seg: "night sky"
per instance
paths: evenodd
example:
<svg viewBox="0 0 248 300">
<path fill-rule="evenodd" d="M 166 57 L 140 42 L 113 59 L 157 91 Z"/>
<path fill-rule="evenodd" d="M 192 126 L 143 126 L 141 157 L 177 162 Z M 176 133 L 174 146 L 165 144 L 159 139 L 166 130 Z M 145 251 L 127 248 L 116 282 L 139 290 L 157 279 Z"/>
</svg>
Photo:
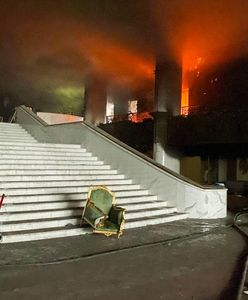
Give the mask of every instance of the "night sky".
<svg viewBox="0 0 248 300">
<path fill-rule="evenodd" d="M 76 113 L 81 111 L 84 84 L 93 73 L 102 76 L 109 82 L 116 82 L 131 89 L 137 94 L 146 93 L 151 87 L 154 80 L 154 60 L 157 53 L 171 56 L 181 64 L 185 64 L 186 68 L 191 68 L 198 57 L 203 57 L 206 65 L 222 63 L 248 54 L 248 4 L 246 0 L 231 1 L 227 0 L 216 1 L 177 0 L 173 1 L 157 0 L 26 0 L 0 0 L 0 101 L 5 94 L 17 102 L 34 106 L 37 110 L 50 111 L 72 111 Z"/>
</svg>

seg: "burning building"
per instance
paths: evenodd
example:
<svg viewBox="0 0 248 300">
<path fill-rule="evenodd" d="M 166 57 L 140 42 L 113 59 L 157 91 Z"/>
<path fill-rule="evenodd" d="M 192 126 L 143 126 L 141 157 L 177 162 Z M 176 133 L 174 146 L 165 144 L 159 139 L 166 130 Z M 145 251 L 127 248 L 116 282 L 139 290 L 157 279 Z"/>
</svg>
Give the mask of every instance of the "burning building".
<svg viewBox="0 0 248 300">
<path fill-rule="evenodd" d="M 247 64 L 243 61 L 247 58 L 248 6 L 243 0 L 231 1 L 198 1 L 188 0 L 166 1 L 158 0 L 116 1 L 112 0 L 72 1 L 28 1 L 24 4 L 19 1 L 1 1 L 2 17 L 0 21 L 1 42 L 0 47 L 0 72 L 1 76 L 0 89 L 1 94 L 7 94 L 11 91 L 17 100 L 14 105 L 25 104 L 41 111 L 83 114 L 86 120 L 95 124 L 104 123 L 108 114 L 108 120 L 128 120 L 136 123 L 148 118 L 154 118 L 155 129 L 154 146 L 154 158 L 159 162 L 179 172 L 179 161 L 182 156 L 191 155 L 208 157 L 213 152 L 213 145 L 229 145 L 227 134 L 217 130 L 215 124 L 221 120 L 218 114 L 210 125 L 198 120 L 204 111 L 216 111 L 218 107 L 231 111 L 246 106 L 247 89 L 246 82 Z M 240 130 L 235 132 L 234 128 L 242 128 L 244 138 L 246 133 L 246 123 L 225 131 L 232 133 L 236 144 L 242 144 Z M 227 123 L 234 124 L 233 117 L 229 114 Z M 199 136 L 206 129 L 206 137 Z M 132 107 L 135 100 L 137 105 L 137 110 Z M 207 142 L 203 143 L 204 137 Z"/>
</svg>

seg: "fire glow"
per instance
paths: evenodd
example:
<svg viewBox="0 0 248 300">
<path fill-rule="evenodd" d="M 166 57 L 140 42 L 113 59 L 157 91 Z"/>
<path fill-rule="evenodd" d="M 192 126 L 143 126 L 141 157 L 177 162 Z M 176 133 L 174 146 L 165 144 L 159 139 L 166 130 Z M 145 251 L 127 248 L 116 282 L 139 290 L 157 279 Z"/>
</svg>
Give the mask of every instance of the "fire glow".
<svg viewBox="0 0 248 300">
<path fill-rule="evenodd" d="M 170 57 L 181 65 L 183 58 L 183 65 L 182 104 L 182 108 L 190 105 L 190 93 L 191 83 L 186 80 L 188 72 L 192 70 L 197 72 L 198 65 L 203 63 L 196 58 L 203 57 L 206 62 L 206 67 L 204 61 L 204 69 L 215 67 L 225 64 L 247 55 L 248 51 L 248 46 L 247 42 L 248 36 L 248 24 L 247 20 L 248 10 L 248 1 L 240 0 L 233 1 L 219 0 L 198 1 L 192 0 L 166 1 L 162 0 L 151 1 L 151 9 L 154 25 L 159 33 L 157 44 L 161 53 L 167 53 Z M 196 79 L 201 73 L 195 73 Z M 184 110 L 187 115 L 187 109 L 182 109 Z"/>
<path fill-rule="evenodd" d="M 181 115 L 183 115 L 187 116 L 189 114 L 190 98 L 189 100 L 190 91 L 190 87 L 189 76 L 190 72 L 194 72 L 196 73 L 196 77 L 199 77 L 200 75 L 200 68 L 204 61 L 202 57 L 198 57 L 194 62 L 190 63 L 187 61 L 183 61 L 182 74 L 182 83 L 181 102 Z"/>
</svg>

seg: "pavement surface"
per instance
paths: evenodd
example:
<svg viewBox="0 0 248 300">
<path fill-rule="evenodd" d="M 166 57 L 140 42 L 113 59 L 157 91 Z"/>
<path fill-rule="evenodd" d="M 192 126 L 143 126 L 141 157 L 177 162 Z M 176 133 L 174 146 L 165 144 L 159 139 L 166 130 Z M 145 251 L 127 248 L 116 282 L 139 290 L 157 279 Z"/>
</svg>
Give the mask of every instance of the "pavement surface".
<svg viewBox="0 0 248 300">
<path fill-rule="evenodd" d="M 214 299 L 232 300 L 236 299 L 248 250 L 246 238 L 232 227 L 228 227 L 225 221 L 208 221 L 187 220 L 125 231 L 124 236 L 119 239 L 112 237 L 107 238 L 101 235 L 87 235 L 79 237 L 24 243 L 0 245 L 0 299 L 87 299 L 115 299 L 124 300 L 166 299 L 170 300 L 179 299 L 216 300 Z"/>
</svg>

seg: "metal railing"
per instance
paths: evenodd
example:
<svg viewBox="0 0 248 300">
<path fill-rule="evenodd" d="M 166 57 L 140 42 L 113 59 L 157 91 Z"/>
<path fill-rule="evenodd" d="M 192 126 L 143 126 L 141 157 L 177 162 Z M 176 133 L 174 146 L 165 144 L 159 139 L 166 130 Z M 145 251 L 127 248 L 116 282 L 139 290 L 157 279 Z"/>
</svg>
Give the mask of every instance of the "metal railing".
<svg viewBox="0 0 248 300">
<path fill-rule="evenodd" d="M 135 114 L 130 112 L 126 114 L 112 115 L 106 116 L 106 123 L 110 123 L 124 121 L 132 121 L 133 117 L 138 115 L 135 112 Z"/>
<path fill-rule="evenodd" d="M 186 116 L 190 114 L 194 114 L 197 113 L 202 112 L 203 108 L 200 106 L 185 106 L 181 107 L 181 115 Z"/>
<path fill-rule="evenodd" d="M 112 115 L 106 116 L 106 123 L 111 123 L 123 121 L 139 122 L 141 122 L 146 119 L 153 119 L 153 118 L 150 112 L 146 112 L 136 113 L 128 112 L 127 114 L 117 115 Z"/>
<path fill-rule="evenodd" d="M 237 114 L 247 114 L 248 110 L 248 108 L 244 107 L 230 106 L 212 105 L 208 105 L 210 106 L 185 106 L 181 107 L 181 115 L 183 116 L 200 114 L 204 115 L 205 114 L 226 114 L 231 113 L 232 115 Z"/>
</svg>

